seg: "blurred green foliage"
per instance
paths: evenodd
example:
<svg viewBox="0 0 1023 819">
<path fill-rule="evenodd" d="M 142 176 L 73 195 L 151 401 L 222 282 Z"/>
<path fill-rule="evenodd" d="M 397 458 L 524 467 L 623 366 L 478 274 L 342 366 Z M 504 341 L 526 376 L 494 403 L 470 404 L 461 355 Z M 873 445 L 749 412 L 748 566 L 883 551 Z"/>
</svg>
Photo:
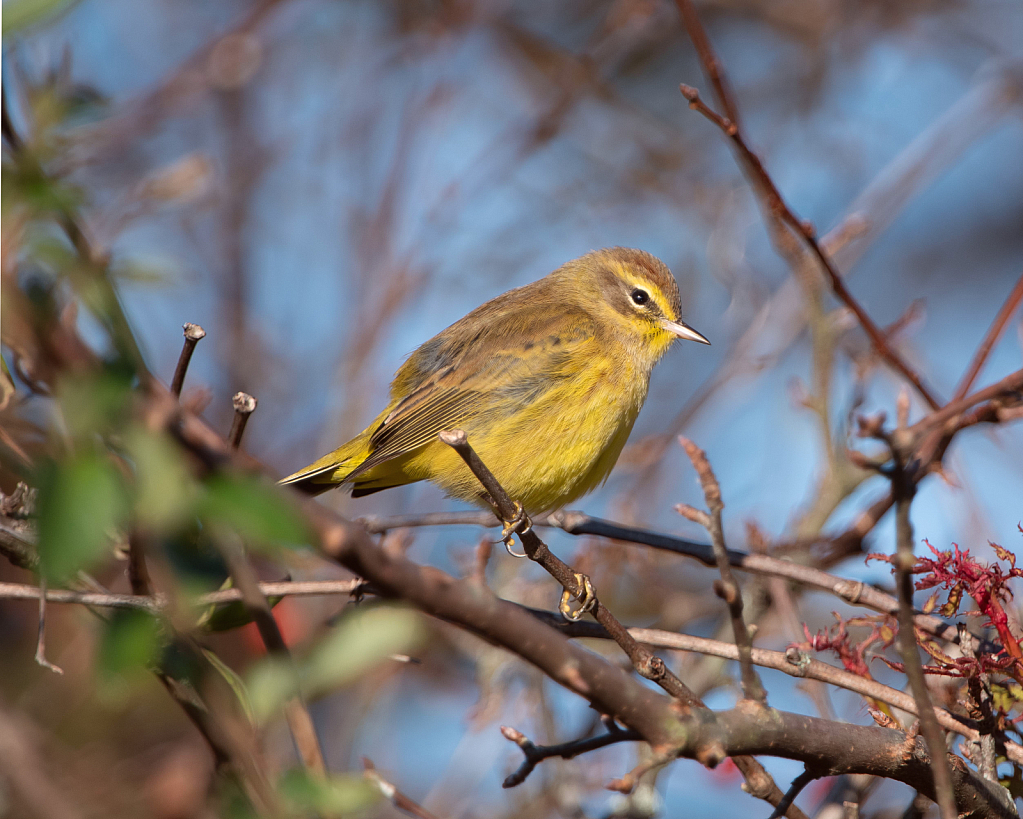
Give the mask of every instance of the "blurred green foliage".
<svg viewBox="0 0 1023 819">
<path fill-rule="evenodd" d="M 64 582 L 105 555 L 109 550 L 112 538 L 125 519 L 128 508 L 128 499 L 125 485 L 109 458 L 98 452 L 83 452 L 61 462 L 52 462 L 41 470 L 39 476 L 39 547 L 41 572 L 49 583 Z"/>
<path fill-rule="evenodd" d="M 353 682 L 391 655 L 409 651 L 422 639 L 418 615 L 413 611 L 388 605 L 364 605 L 349 609 L 325 637 L 315 644 L 305 656 L 295 658 L 294 663 L 277 657 L 269 657 L 252 667 L 245 679 L 248 697 L 258 723 L 263 724 L 279 713 L 287 701 L 300 694 L 308 698 L 315 698 Z"/>
</svg>

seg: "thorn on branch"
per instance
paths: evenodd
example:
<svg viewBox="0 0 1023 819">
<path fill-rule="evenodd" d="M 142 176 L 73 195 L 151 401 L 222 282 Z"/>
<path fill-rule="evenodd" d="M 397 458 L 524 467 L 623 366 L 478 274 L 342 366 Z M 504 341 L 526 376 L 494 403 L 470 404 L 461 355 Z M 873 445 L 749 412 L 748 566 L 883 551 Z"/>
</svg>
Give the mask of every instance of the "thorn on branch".
<svg viewBox="0 0 1023 819">
<path fill-rule="evenodd" d="M 204 329 L 197 324 L 191 323 L 183 324 L 184 342 L 169 389 L 175 397 L 180 397 L 183 384 L 191 358 L 197 344 L 206 334 Z"/>
</svg>

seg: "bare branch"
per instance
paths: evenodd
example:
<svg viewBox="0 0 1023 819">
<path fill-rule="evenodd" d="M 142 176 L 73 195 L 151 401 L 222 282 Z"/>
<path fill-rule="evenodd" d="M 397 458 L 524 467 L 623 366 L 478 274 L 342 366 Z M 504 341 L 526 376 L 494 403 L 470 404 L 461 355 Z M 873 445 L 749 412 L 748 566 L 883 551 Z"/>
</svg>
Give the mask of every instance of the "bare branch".
<svg viewBox="0 0 1023 819">
<path fill-rule="evenodd" d="M 762 704 L 766 704 L 766 692 L 751 660 L 752 640 L 743 616 L 743 603 L 741 591 L 733 576 L 727 548 L 724 541 L 722 518 L 723 503 L 720 487 L 705 454 L 689 439 L 680 436 L 680 441 L 699 477 L 709 512 L 703 523 L 710 535 L 717 565 L 721 578 L 714 586 L 715 591 L 726 603 L 730 615 L 735 642 L 738 649 L 744 697 Z"/>
<path fill-rule="evenodd" d="M 917 715 L 918 707 L 913 695 L 818 660 L 793 645 L 784 652 L 754 647 L 751 652 L 752 662 L 758 666 L 773 669 L 799 679 L 815 680 L 854 692 L 866 698 L 886 703 L 908 713 Z M 631 628 L 629 633 L 640 642 L 656 648 L 696 652 L 738 662 L 738 647 L 733 643 L 657 629 Z M 609 638 L 596 623 L 564 623 L 554 613 L 532 610 L 533 614 L 564 633 L 574 637 Z M 983 737 L 979 728 L 940 707 L 935 707 L 934 712 L 939 723 L 947 730 L 955 732 L 972 741 L 977 741 Z M 1008 759 L 1023 765 L 1023 746 L 1003 738 L 1003 752 Z"/>
<path fill-rule="evenodd" d="M 820 777 L 808 768 L 802 773 L 795 778 L 785 794 L 783 799 L 775 808 L 769 819 L 777 819 L 784 814 L 786 809 L 793 804 L 795 799 L 808 784 Z"/>
</svg>

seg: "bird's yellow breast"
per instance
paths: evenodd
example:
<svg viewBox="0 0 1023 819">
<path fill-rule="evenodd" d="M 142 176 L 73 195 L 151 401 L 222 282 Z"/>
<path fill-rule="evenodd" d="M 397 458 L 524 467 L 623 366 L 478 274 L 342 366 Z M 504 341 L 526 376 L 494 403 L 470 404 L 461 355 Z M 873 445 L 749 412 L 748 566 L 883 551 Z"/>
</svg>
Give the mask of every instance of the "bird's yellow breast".
<svg viewBox="0 0 1023 819">
<path fill-rule="evenodd" d="M 618 355 L 609 355 L 607 348 L 597 357 L 587 344 L 575 354 L 587 357 L 583 362 L 568 357 L 560 374 L 543 373 L 534 386 L 527 379 L 490 396 L 489 406 L 462 425 L 471 444 L 511 496 L 533 514 L 557 508 L 591 491 L 607 478 L 627 440 L 648 391 L 648 373 L 636 367 L 624 350 Z M 407 455 L 381 464 L 361 475 L 358 483 L 369 488 L 430 479 L 452 496 L 474 503 L 482 503 L 481 486 L 453 450 L 437 440 Z"/>
</svg>

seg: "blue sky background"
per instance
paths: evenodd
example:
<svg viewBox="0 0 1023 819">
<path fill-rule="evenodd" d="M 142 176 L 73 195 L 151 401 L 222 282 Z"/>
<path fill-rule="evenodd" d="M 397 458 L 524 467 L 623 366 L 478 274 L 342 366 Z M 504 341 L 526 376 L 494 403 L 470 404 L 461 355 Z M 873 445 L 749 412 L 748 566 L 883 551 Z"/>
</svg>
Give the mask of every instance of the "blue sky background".
<svg viewBox="0 0 1023 819">
<path fill-rule="evenodd" d="M 390 376 L 411 350 L 476 305 L 593 248 L 618 244 L 647 248 L 672 266 L 683 290 L 687 319 L 715 344 L 678 346 L 658 367 L 632 442 L 663 433 L 686 400 L 725 364 L 731 345 L 789 273 L 771 249 L 754 201 L 720 133 L 683 103 L 678 82 L 709 89 L 669 3 L 482 4 L 428 9 L 414 4 L 293 0 L 266 14 L 244 45 L 256 51 L 251 79 L 234 89 L 217 88 L 202 62 L 182 72 L 190 56 L 251 13 L 248 2 L 89 0 L 5 47 L 4 67 L 37 78 L 69 48 L 74 82 L 98 91 L 107 103 L 70 131 L 82 158 L 72 177 L 89 193 L 93 228 L 118 261 L 138 263 L 160 280 L 124 283 L 124 300 L 155 372 L 171 375 L 184 321 L 200 322 L 208 332 L 188 380 L 212 388 L 208 418 L 227 429 L 232 392 L 246 388 L 261 401 L 247 433 L 247 448 L 286 474 L 361 430 L 384 402 Z M 792 207 L 825 233 L 913 140 L 1022 53 L 1023 16 L 1014 2 L 846 4 L 708 4 L 699 6 L 736 90 L 746 129 Z M 904 208 L 848 272 L 852 291 L 880 325 L 895 322 L 915 298 L 925 306 L 904 337 L 902 350 L 943 398 L 949 396 L 993 317 L 1023 269 L 1023 125 L 1018 106 L 978 108 L 991 120 Z M 496 730 L 504 722 L 529 732 L 536 677 L 520 667 L 509 670 L 501 707 L 479 726 L 466 715 L 481 692 L 471 659 L 490 650 L 451 638 L 451 646 L 368 691 L 339 693 L 316 706 L 322 735 L 345 737 L 329 755 L 343 769 L 367 754 L 411 795 L 446 816 L 513 815 L 518 793 L 499 789 L 518 753 Z M 821 439 L 813 417 L 792 401 L 792 384 L 810 379 L 810 344 L 802 333 L 765 372 L 720 389 L 683 430 L 707 451 L 723 487 L 730 546 L 743 547 L 747 519 L 782 538 L 807 503 L 821 465 Z M 940 547 L 954 541 L 986 555 L 988 539 L 1018 550 L 1023 488 L 1023 427 L 961 434 L 946 460 L 959 486 L 928 478 L 912 508 L 916 533 Z M 576 505 L 584 510 L 698 538 L 701 534 L 670 511 L 676 502 L 699 503 L 699 489 L 679 447 L 670 445 L 655 477 L 624 463 L 603 489 Z M 658 779 L 665 815 L 702 817 L 762 808 L 727 781 L 683 760 Z M 552 776 L 577 778 L 591 815 L 605 815 L 616 803 L 599 785 L 631 768 L 635 750 L 615 747 L 575 762 L 545 764 L 523 788 Z M 337 493 L 326 501 L 352 515 L 438 510 L 451 506 L 432 486 L 417 486 L 353 502 Z M 196 189 L 178 201 L 152 202 L 124 220 L 144 181 L 186 159 L 208 169 Z M 455 528 L 418 535 L 411 556 L 453 570 L 480 532 Z M 1021 329 L 1017 315 L 976 382 L 981 387 L 1020 367 Z M 546 685 L 562 740 L 585 726 L 587 711 L 575 698 Z M 870 377 L 863 409 L 893 413 L 899 380 L 883 368 Z M 780 675 L 765 674 L 773 705 L 814 714 L 813 704 Z M 852 393 L 849 358 L 840 353 L 832 395 L 834 426 L 841 424 Z M 838 509 L 826 529 L 837 531 L 885 487 L 875 478 Z M 190 70 L 192 93 L 159 97 L 159 114 L 147 122 L 140 99 Z M 664 569 L 680 588 L 706 588 L 708 573 L 673 560 Z M 853 559 L 838 571 L 890 586 L 885 567 Z M 814 625 L 826 624 L 835 600 L 807 594 L 803 612 Z M 844 719 L 868 720 L 858 697 L 833 697 Z M 886 518 L 870 538 L 871 550 L 891 551 L 893 528 Z M 783 789 L 800 766 L 768 760 Z M 569 557 L 581 543 L 552 533 L 552 547 Z M 522 592 L 505 564 L 501 592 L 518 599 Z M 788 642 L 784 634 L 766 634 L 759 644 L 777 649 Z M 851 330 L 842 346 L 865 349 L 863 334 Z M 708 702 L 724 708 L 736 692 L 720 690 Z M 691 623 L 694 632 L 711 633 L 709 617 Z M 553 124 L 549 138 L 535 139 L 538 123 Z M 572 79 L 588 64 L 593 84 Z M 637 31 L 611 24 L 625 13 Z M 645 476 L 642 494 L 623 501 Z"/>
</svg>

